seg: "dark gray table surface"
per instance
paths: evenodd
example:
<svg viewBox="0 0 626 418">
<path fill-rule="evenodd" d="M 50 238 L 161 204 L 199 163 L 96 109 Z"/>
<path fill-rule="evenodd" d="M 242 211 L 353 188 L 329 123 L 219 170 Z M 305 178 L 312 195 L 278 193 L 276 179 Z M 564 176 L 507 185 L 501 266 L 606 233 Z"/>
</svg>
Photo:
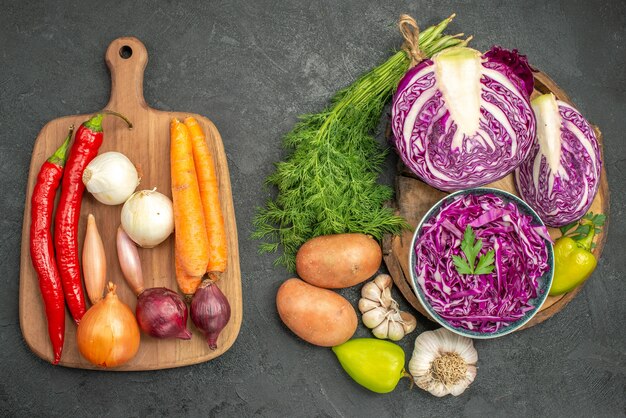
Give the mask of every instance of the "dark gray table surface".
<svg viewBox="0 0 626 418">
<path fill-rule="evenodd" d="M 216 1 L 188 2 L 162 1 L 40 2 L 28 1 L 2 3 L 0 15 L 0 206 L 2 238 L 0 245 L 0 416 L 9 416 L 335 416 L 624 416 L 626 412 L 626 332 L 625 285 L 626 123 L 626 2 L 466 1 Z M 437 22 L 454 11 L 459 14 L 449 31 L 474 34 L 473 47 L 484 50 L 495 43 L 520 50 L 567 91 L 584 115 L 603 130 L 611 196 L 610 230 L 607 244 L 598 268 L 579 296 L 557 315 L 537 327 L 492 341 L 476 341 L 480 364 L 476 381 L 461 397 L 436 398 L 401 381 L 394 392 L 383 396 L 368 392 L 347 378 L 330 350 L 311 346 L 294 337 L 281 323 L 275 311 L 274 296 L 279 284 L 290 276 L 283 268 L 273 266 L 273 256 L 257 255 L 257 242 L 249 238 L 254 210 L 273 192 L 262 187 L 263 179 L 272 172 L 273 164 L 286 156 L 280 146 L 281 136 L 290 130 L 299 114 L 321 110 L 333 92 L 352 82 L 357 75 L 385 59 L 401 42 L 394 23 L 401 13 L 411 13 L 422 25 Z M 210 117 L 221 131 L 229 162 L 239 235 L 244 302 L 243 325 L 235 345 L 221 357 L 208 363 L 165 371 L 125 373 L 83 371 L 51 366 L 31 353 L 21 337 L 18 315 L 20 241 L 28 169 L 35 137 L 46 121 L 66 115 L 95 111 L 107 104 L 110 82 L 103 55 L 111 39 L 132 34 L 146 43 L 150 58 L 145 75 L 145 98 L 155 108 L 196 112 Z M 408 361 L 416 334 L 435 326 L 420 316 L 417 331 L 402 342 Z M 382 180 L 392 185 L 394 157 L 390 155 Z M 357 301 L 358 287 L 342 292 L 353 302 Z M 356 336 L 369 336 L 369 331 L 360 326 Z"/>
</svg>

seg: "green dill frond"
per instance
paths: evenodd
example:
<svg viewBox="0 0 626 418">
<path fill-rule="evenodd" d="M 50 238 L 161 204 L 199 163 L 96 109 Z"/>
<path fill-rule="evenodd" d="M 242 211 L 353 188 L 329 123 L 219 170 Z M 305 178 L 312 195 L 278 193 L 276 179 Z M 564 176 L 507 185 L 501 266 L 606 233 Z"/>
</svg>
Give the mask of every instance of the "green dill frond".
<svg viewBox="0 0 626 418">
<path fill-rule="evenodd" d="M 352 232 L 368 234 L 380 241 L 385 234 L 398 234 L 408 226 L 405 220 L 383 205 L 394 196 L 392 189 L 377 182 L 388 150 L 380 146 L 371 134 L 379 124 L 382 111 L 400 80 L 409 68 L 410 61 L 405 51 L 397 51 L 385 62 L 362 76 L 354 83 L 336 93 L 332 98 L 328 107 L 319 113 L 302 115 L 292 130 L 283 137 L 283 147 L 292 152 L 287 159 L 275 164 L 275 171 L 266 180 L 266 184 L 276 187 L 278 191 L 277 197 L 258 210 L 254 220 L 253 238 L 263 240 L 259 248 L 260 252 L 283 253 L 274 261 L 278 265 L 282 265 L 295 272 L 295 255 L 302 244 L 315 236 Z M 429 55 L 451 46 L 467 43 L 453 36 L 441 36 L 442 31 L 452 18 L 448 18 L 437 26 L 426 29 L 420 36 L 420 48 Z"/>
</svg>

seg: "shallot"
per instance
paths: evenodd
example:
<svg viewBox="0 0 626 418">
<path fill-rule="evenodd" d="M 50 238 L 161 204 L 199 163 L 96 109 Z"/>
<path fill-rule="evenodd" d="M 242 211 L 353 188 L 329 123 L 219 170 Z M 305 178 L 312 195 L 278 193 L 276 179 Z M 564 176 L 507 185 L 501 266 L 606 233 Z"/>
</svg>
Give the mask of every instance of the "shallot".
<svg viewBox="0 0 626 418">
<path fill-rule="evenodd" d="M 92 304 L 99 302 L 102 298 L 106 282 L 106 257 L 103 243 L 96 224 L 94 215 L 89 213 L 87 224 L 82 256 L 84 281 L 88 296 Z"/>
</svg>

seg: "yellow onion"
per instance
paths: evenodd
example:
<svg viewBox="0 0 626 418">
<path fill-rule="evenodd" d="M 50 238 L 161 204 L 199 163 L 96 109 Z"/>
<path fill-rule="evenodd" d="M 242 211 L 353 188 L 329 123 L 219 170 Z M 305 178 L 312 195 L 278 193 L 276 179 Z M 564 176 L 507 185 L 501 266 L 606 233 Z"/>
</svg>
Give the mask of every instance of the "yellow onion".
<svg viewBox="0 0 626 418">
<path fill-rule="evenodd" d="M 106 297 L 90 308 L 85 314 L 79 324 L 77 332 L 77 343 L 81 355 L 91 363 L 104 368 L 113 367 L 123 364 L 133 358 L 138 350 L 140 342 L 140 332 L 135 316 L 130 308 L 119 300 L 115 292 L 116 286 L 109 281 L 108 290 Z"/>
</svg>

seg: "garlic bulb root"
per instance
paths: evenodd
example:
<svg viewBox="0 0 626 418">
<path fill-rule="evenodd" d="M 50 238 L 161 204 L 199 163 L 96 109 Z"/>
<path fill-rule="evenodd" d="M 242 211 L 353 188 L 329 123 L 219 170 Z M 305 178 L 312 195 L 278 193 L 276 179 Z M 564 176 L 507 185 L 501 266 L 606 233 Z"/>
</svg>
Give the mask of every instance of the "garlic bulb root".
<svg viewBox="0 0 626 418">
<path fill-rule="evenodd" d="M 476 364 L 478 359 L 478 355 L 471 339 L 457 335 L 444 328 L 433 331 L 428 331 L 421 334 L 416 338 L 413 354 L 409 363 L 408 369 L 416 385 L 437 397 L 441 397 L 450 394 L 457 396 L 464 392 L 467 387 L 474 381 L 477 370 Z"/>
<path fill-rule="evenodd" d="M 417 322 L 415 317 L 411 314 L 400 310 L 398 303 L 391 297 L 391 290 L 393 283 L 391 276 L 384 274 L 380 274 L 373 280 L 365 284 L 361 290 L 361 299 L 359 300 L 358 307 L 362 314 L 362 320 L 364 325 L 371 329 L 374 336 L 380 339 L 389 339 L 393 341 L 399 341 L 407 334 L 413 331 L 416 327 Z"/>
</svg>

